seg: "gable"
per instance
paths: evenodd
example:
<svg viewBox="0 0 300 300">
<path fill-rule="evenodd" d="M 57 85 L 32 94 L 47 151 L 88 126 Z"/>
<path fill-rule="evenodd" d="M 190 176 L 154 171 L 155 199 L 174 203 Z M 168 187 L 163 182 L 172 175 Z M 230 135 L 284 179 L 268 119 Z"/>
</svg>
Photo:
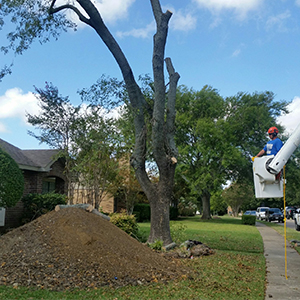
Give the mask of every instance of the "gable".
<svg viewBox="0 0 300 300">
<path fill-rule="evenodd" d="M 34 171 L 45 172 L 49 171 L 51 166 L 58 158 L 57 156 L 60 150 L 51 149 L 39 150 L 22 150 L 5 141 L 0 138 L 0 147 L 10 155 L 17 163 L 22 170 L 30 170 Z"/>
</svg>

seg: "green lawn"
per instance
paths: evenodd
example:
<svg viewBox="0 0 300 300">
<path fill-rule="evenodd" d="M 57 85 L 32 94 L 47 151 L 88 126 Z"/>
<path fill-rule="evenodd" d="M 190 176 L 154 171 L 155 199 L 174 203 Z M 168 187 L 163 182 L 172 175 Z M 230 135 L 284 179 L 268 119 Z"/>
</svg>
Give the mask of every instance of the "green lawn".
<svg viewBox="0 0 300 300">
<path fill-rule="evenodd" d="M 254 226 L 242 225 L 240 219 L 225 217 L 202 222 L 198 216 L 176 221 L 174 228 L 187 228 L 184 232 L 177 229 L 182 242 L 188 239 L 201 241 L 211 248 L 215 250 L 215 254 L 209 256 L 183 260 L 183 264 L 193 269 L 192 276 L 183 276 L 180 280 L 165 284 L 159 283 L 146 286 L 131 286 L 115 289 L 107 287 L 96 290 L 68 292 L 35 291 L 31 289 L 19 288 L 15 289 L 8 287 L 0 286 L 0 299 L 16 299 L 20 300 L 39 299 L 119 299 L 148 299 L 189 299 L 204 299 L 217 299 L 240 300 L 245 299 L 264 300 L 265 272 L 265 259 L 263 253 L 263 241 L 258 231 Z M 146 233 L 150 230 L 150 223 L 139 223 L 141 230 Z"/>
</svg>

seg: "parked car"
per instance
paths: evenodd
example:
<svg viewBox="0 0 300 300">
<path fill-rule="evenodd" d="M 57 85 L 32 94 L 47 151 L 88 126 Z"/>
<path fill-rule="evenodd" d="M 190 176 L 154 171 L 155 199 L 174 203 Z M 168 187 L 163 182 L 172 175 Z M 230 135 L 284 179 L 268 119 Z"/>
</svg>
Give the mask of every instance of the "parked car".
<svg viewBox="0 0 300 300">
<path fill-rule="evenodd" d="M 266 216 L 266 221 L 270 222 L 273 221 L 284 222 L 284 216 L 282 212 L 279 208 L 271 208 L 267 210 L 265 214 Z"/>
<path fill-rule="evenodd" d="M 300 208 L 296 209 L 295 213 L 294 213 L 295 229 L 298 231 L 300 231 Z"/>
<path fill-rule="evenodd" d="M 258 207 L 256 211 L 256 219 L 260 220 L 264 220 L 266 219 L 265 212 L 270 208 L 268 207 Z"/>
<path fill-rule="evenodd" d="M 291 218 L 292 219 L 294 218 L 294 214 L 296 210 L 296 208 L 291 206 L 287 206 L 289 207 L 286 207 L 286 218 L 289 219 Z"/>
<path fill-rule="evenodd" d="M 256 216 L 256 211 L 254 210 L 248 210 L 243 214 L 246 215 L 252 215 Z"/>
</svg>

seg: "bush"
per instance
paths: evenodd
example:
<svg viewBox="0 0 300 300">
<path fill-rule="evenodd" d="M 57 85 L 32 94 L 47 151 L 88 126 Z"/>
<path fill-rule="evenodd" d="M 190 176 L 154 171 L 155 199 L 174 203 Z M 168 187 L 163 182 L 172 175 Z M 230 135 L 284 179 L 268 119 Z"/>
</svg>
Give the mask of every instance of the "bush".
<svg viewBox="0 0 300 300">
<path fill-rule="evenodd" d="M 153 243 L 148 243 L 148 246 L 152 249 L 157 251 L 161 251 L 163 247 L 163 241 L 159 240 L 155 240 L 155 242 Z"/>
<path fill-rule="evenodd" d="M 134 206 L 133 215 L 135 215 L 137 222 L 146 222 L 150 221 L 151 216 L 151 212 L 150 205 L 148 204 L 143 203 L 139 203 Z M 170 207 L 170 220 L 176 220 L 178 217 L 178 208 L 172 207 Z"/>
<path fill-rule="evenodd" d="M 242 215 L 242 224 L 249 225 L 255 225 L 256 220 L 256 216 L 250 215 Z"/>
<path fill-rule="evenodd" d="M 170 231 L 172 239 L 175 243 L 182 243 L 184 240 L 185 234 L 186 236 L 185 232 L 187 228 L 187 226 L 182 223 L 174 222 L 170 222 Z"/>
<path fill-rule="evenodd" d="M 24 178 L 22 173 L 17 164 L 11 157 L 11 156 L 4 151 L 0 147 L 0 207 L 11 207 L 15 206 L 17 202 L 21 199 L 23 193 L 24 187 Z"/>
<path fill-rule="evenodd" d="M 197 205 L 192 201 L 181 198 L 178 204 L 178 212 L 180 216 L 194 216 L 196 213 L 197 209 Z"/>
<path fill-rule="evenodd" d="M 127 233 L 127 234 L 135 236 L 138 234 L 138 226 L 134 215 L 126 215 L 128 214 L 124 211 L 120 212 L 122 213 L 114 213 L 110 215 L 110 222 L 112 223 Z"/>
<path fill-rule="evenodd" d="M 29 194 L 23 197 L 22 201 L 24 204 L 23 223 L 25 223 L 29 222 L 54 209 L 56 205 L 61 204 L 66 204 L 67 200 L 66 195 L 52 193 L 48 193 L 46 194 Z"/>
<path fill-rule="evenodd" d="M 148 204 L 143 203 L 139 203 L 134 206 L 133 214 L 136 216 L 136 220 L 139 222 L 151 221 L 150 220 L 150 205 Z"/>
<path fill-rule="evenodd" d="M 178 219 L 179 211 L 177 207 L 172 207 L 171 205 L 170 210 L 170 220 L 174 220 Z"/>
</svg>

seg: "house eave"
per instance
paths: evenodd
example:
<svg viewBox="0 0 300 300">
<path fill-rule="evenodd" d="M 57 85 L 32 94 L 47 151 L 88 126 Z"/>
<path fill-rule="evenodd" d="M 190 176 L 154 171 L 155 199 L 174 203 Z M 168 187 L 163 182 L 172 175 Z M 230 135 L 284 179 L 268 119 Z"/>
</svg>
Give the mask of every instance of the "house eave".
<svg viewBox="0 0 300 300">
<path fill-rule="evenodd" d="M 19 168 L 22 170 L 25 170 L 39 172 L 49 172 L 51 170 L 50 167 L 43 168 L 43 167 L 30 166 L 26 165 L 19 164 Z"/>
</svg>

